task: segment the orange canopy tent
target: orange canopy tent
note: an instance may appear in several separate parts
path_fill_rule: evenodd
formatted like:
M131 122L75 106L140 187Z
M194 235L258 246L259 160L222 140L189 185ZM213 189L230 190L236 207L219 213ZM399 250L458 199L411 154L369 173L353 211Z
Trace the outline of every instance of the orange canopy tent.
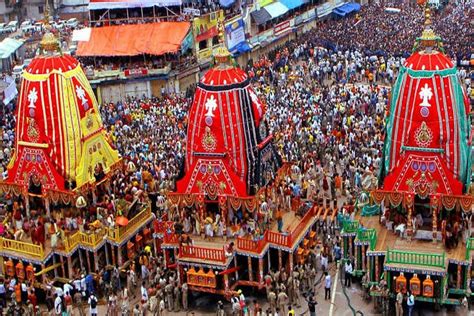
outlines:
M161 22L159 23L124 25L99 27L91 29L90 37L88 41L82 41L78 43L77 56L132 56L144 54L157 55L162 55L166 53L173 53L178 51L190 28L190 22Z

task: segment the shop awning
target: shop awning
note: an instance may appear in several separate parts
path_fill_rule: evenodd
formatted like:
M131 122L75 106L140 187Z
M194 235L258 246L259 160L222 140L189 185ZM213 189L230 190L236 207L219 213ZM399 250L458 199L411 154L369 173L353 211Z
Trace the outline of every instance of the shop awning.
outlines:
M225 8L227 8L231 6L235 3L235 0L219 0L220 5Z
M24 43L23 41L10 38L6 37L1 43L0 41L0 59L8 58L9 57L19 49Z
M275 1L273 0L258 0L258 3L261 9L262 8L265 6L266 6L271 3Z
M349 2L351 3L346 3L343 5L333 10L333 13L342 17L343 17L350 13L360 11L361 6L357 3L355 3Z
M109 26L92 28L89 41L78 42L78 48L76 54L79 56L134 56L143 54L158 55L162 55L166 53L174 53L180 50L182 43L189 31L190 27L190 22L162 22L160 23L138 24L129 25Z
M260 9L262 10L259 10L251 12L251 16L254 20L257 25L261 25L264 24L272 19L272 16L264 9Z
M291 10L299 7L308 2L308 0L279 0L280 2L288 8L288 10Z
M289 11L289 9L284 5L280 2L275 2L265 6L264 10L265 10L270 14L272 19L276 18L283 15Z
M90 10L107 9L118 9L131 8L150 7L157 6L161 7L172 6L178 6L182 5L182 0L90 0L88 7Z
M234 55L238 55L242 54L251 50L251 48L248 42L246 41L245 41L238 44L232 49L231 53Z

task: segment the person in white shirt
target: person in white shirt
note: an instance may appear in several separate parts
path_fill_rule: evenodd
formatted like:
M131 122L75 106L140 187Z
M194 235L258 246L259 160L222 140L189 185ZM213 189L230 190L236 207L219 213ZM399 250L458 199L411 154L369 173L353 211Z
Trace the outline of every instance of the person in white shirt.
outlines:
M147 302L148 300L148 293L145 282L143 281L141 288L141 296L143 301Z
M346 287L350 287L351 286L351 282L353 270L352 264L350 260L347 260L345 266L345 285Z
M79 279L75 279L73 282L74 287L77 292L81 292L81 280Z
M69 283L65 283L63 286L63 292L65 293L69 292L70 294L74 292L73 291L74 287Z
M98 301L94 294L91 294L88 300L88 303L90 307L90 316L97 316L98 311L97 309L97 305Z
M326 300L330 299L331 293L331 289L332 283L331 276L327 271L323 273L325 274L325 299Z
M56 292L55 297L54 305L55 315L62 315L62 301L59 295Z
M328 258L326 254L325 253L321 253L320 262L321 260L321 266L323 270L323 271L327 271L328 267Z
M27 286L25 281L24 280L21 284L21 293L22 301L25 302L28 298L28 286Z
M413 309L414 309L415 302L415 298L411 291L408 291L407 299L408 315L408 316L412 316Z
M10 281L9 286L9 290L10 292L14 292L15 286L17 282L18 281L14 278L13 277Z
M81 291L84 293L87 293L86 292L87 287L86 280L84 273L83 275L82 273L80 283L81 287ZM84 296L86 294L83 294L83 295Z
M55 293L58 297L62 298L64 294L63 289L59 287L54 287Z
M6 306L6 291L5 284L2 282L0 282L0 303L4 309Z
M164 299L161 299L161 300L159 304L159 313L160 315L164 315L165 311L165 303Z

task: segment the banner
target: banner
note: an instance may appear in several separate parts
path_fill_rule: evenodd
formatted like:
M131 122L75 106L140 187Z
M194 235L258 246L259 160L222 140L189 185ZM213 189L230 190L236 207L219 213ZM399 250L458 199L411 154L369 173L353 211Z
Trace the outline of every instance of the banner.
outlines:
M90 0L88 7L90 11L91 10L114 9L137 8L144 8L156 6L158 7L177 6L182 6L182 0Z
M148 69L146 68L138 68L134 69L125 69L124 71L124 75L127 77L132 77L143 76L148 74Z
M277 24L274 28L274 36L277 37L281 36L290 31L291 31L291 29L290 20L288 20Z
M244 22L240 17L239 19L232 23L230 23L225 26L226 40L228 49L231 51L239 44L246 41L245 34L245 27Z
M199 9L189 8L184 8L183 10L183 14L187 15L200 16L201 14Z
M214 12L207 15L195 18L193 22L193 27L195 39L195 43L215 37L219 34L218 25L219 21L223 19L223 11L222 10Z
M193 39L192 32L189 32L184 39L181 45L181 53L185 53L188 49L192 48L193 43Z
M5 80L8 85L3 92L3 102L6 106L7 105L17 96L18 92L16 86L15 80L13 80L9 77L8 76L6 80Z
M331 13L334 7L331 3L327 2L316 8L316 16L319 18L323 17Z

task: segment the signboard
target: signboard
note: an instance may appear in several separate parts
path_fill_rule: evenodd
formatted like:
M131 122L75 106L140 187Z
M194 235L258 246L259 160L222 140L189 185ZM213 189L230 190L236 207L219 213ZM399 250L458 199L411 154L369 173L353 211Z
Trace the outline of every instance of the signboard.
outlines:
M318 7L317 8L317 17L323 17L331 13L333 9L333 5L330 3L327 2L322 5Z
M132 77L143 76L148 74L148 70L145 68L138 68L134 69L128 69L124 70L124 75L127 77Z
M297 26L303 23L305 19L305 15L306 17L307 15L306 11L305 13L298 15L294 18L294 22L295 26Z
M244 21L240 18L238 18L238 19L231 23L225 25L226 40L228 49L231 51L239 44L246 41L245 34L245 28Z
M183 12L185 15L190 15L198 17L201 15L199 9L189 8L185 8L184 7Z
M259 45L264 46L267 44L268 44L269 40L273 35L273 29L271 28L267 30L256 35L255 35L249 39L250 44L253 46Z
M223 20L223 11L221 10L207 15L195 18L193 22L193 27L195 39L195 43L217 36L219 32L218 28L218 24L219 20Z
M201 50L197 53L198 57L199 60L203 60L211 58L212 54L212 49L208 48Z
M277 24L274 28L274 36L277 37L278 37L286 33L291 30L290 20L288 20Z
M317 9L315 8L310 10L306 12L305 11L305 15L307 12L307 16L304 21L305 22L306 22L314 20L317 16Z

